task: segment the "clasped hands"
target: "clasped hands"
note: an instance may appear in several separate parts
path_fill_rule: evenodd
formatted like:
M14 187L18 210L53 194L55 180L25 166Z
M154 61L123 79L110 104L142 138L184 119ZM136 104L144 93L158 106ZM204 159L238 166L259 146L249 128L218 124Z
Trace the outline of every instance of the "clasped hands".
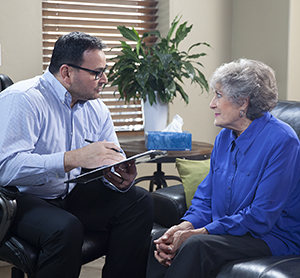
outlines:
M171 266L173 260L179 248L183 243L187 239L191 236L197 234L208 234L208 232L205 228L195 229L191 223L187 221L185 221L180 224L172 227L165 232L161 237L153 241L156 245L156 251L154 251L154 255L158 262L163 265L167 267Z

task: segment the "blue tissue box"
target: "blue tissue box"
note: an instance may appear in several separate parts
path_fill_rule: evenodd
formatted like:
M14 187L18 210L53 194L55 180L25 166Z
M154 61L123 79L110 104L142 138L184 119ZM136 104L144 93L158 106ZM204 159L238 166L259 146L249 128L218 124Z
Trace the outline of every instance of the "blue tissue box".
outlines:
M184 131L182 133L172 132L167 132L147 131L149 132L145 132L145 147L149 150L161 150L178 151L182 151L191 150L192 146L192 136L190 132Z

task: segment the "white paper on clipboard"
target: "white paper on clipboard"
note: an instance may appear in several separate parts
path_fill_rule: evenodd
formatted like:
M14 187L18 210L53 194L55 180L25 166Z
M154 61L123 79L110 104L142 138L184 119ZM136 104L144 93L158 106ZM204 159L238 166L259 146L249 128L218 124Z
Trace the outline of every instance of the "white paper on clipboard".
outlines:
M149 151L132 156L122 161L106 166L104 166L80 175L75 178L69 180L64 183L87 183L91 181L96 180L103 176L103 175L111 170L111 168L119 165L125 163L129 163L134 161L136 165L142 163L146 163L160 158L168 155L169 154L165 151L157 150L149 150Z

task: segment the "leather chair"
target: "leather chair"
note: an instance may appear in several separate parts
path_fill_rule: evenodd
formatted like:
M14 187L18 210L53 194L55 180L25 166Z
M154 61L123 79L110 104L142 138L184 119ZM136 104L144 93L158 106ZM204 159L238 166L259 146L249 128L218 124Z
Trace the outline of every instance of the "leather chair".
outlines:
M13 84L13 82L8 76L4 74L0 74L0 92L8 87Z
M256 278L260 277L267 278L291 278L300 277L300 256L278 256L264 257L252 259L245 259L228 263L223 266L216 277L221 278L229 277L232 278ZM184 190L182 184L159 189L151 193L154 200L154 224L152 232L153 236L163 228L168 228L179 223L181 218L187 209ZM271 113L278 118L292 126L300 139L300 102L292 101L278 101L277 105Z
M10 234L9 229L10 225L13 220L17 207L16 199L19 193L18 189L14 186L4 187L0 185L0 260L7 262L13 265L11 273L11 278L24 278L24 274L26 273L28 278L36 277L35 272L36 265L40 250L23 240ZM85 234L82 249L82 257L83 265L97 259L106 254L107 247L106 244L98 234L91 232ZM3 74L0 74L0 81L1 87L0 92L13 83L9 77Z
M28 275L27 277L31 278L36 277L35 272L35 268L40 250L23 240L10 234L9 229L10 224L13 220L17 207L16 199L18 195L18 191L16 187L11 186L7 188L0 186L0 208L1 210L0 215L1 219L0 226L0 259L13 265L11 274L11 278L24 278L24 272ZM84 235L84 242L82 248L83 265L99 258L106 254L106 245L98 234L90 232L90 233Z

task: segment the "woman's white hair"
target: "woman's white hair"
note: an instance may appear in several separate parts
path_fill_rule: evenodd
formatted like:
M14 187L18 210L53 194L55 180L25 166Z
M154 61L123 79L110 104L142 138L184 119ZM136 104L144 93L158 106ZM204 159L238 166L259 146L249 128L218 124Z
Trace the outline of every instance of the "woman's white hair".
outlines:
M225 63L215 70L210 80L210 85L213 90L216 90L216 86L221 87L222 91L232 103L238 106L242 105L245 101L249 100L249 105L246 114L247 118L253 120L262 116L264 112L271 111L276 106L278 97L278 92L274 70L267 65L259 61L251 60L243 58L229 63Z

